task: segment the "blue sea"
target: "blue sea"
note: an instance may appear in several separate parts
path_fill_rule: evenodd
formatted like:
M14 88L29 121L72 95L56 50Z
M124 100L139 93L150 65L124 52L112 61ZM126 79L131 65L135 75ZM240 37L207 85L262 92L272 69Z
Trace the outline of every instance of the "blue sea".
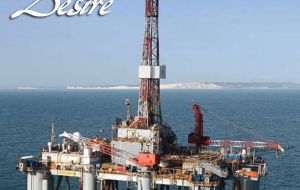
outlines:
M216 119L213 114L204 113L205 121L204 133L214 139L253 140L260 140L259 137L266 141L276 141L285 146L289 147L285 154L276 159L274 151L261 152L268 163L269 175L262 180L260 189L279 190L296 190L300 189L300 90L162 90L161 95L163 119L172 126L177 135L179 143L186 144L188 133L193 130L194 123L192 106L193 102L199 102L202 107L237 124L251 131L256 135L246 133L239 129ZM0 190L26 190L26 175L15 170L17 156L32 155L37 155L42 146L46 146L50 138L50 121L54 118L57 122L57 135L65 131L72 132L79 131L84 137L90 137L96 134L111 137L111 126L117 117L126 118L126 111L124 103L125 98L131 98L133 114L136 114L137 106L138 90L113 90L86 91L42 90L15 90L7 91L1 90L0 95L0 164ZM101 128L105 133L98 133ZM228 185L227 189L231 189Z

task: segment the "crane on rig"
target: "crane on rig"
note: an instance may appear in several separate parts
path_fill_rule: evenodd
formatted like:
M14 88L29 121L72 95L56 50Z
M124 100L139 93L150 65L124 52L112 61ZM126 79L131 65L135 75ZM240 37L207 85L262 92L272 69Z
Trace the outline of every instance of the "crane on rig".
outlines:
M227 140L214 140L210 139L210 137L202 135L204 134L203 129L204 129L203 124L203 115L201 111L200 107L198 103L194 103L193 106L195 123L194 132L190 133L188 136L188 142L191 144L195 144L198 146L207 146L216 147L237 148L243 148L248 149L246 148L269 149L275 149L276 151L276 156L280 150L283 154L285 152L284 151L283 147L279 144L275 142L269 142L251 141L247 141Z

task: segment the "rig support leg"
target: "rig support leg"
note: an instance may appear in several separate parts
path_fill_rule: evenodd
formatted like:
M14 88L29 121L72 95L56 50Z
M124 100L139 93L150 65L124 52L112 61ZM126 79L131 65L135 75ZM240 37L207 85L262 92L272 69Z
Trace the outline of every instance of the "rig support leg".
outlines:
M130 181L129 180L126 184L127 187L126 190L131 190L131 188L132 186Z
M111 190L118 190L119 186L118 188L118 181L116 180L112 183L114 183L114 188Z
M44 176L42 180L42 190L54 190L54 179L50 172L45 174L44 175Z
M42 186L43 174L39 172L29 172L27 175L27 190L41 190L42 188Z
M140 172L137 180L137 181L138 188L136 189L141 190L150 190L151 188L151 178L149 174L149 168L145 167L143 168L141 168L141 174Z
M151 181L149 177L139 177L138 180L138 190L150 190L151 188Z
M83 188L83 178L81 176L79 179L79 188L77 189L82 190Z
M259 190L259 185L260 181L258 180L252 180L244 178L235 178L235 181L238 181L235 183L239 184L236 186L239 188L235 189L233 190Z
M233 190L241 190L241 188L239 178L235 178L233 182Z
M63 176L58 176L58 177L56 185L55 190L59 190L60 188L60 186Z
M69 177L65 177L66 179L66 190L70 190L70 188Z
M96 190L96 176L92 173L90 173L86 172L88 173L83 173L83 190Z
M97 188L95 189L99 190L103 190L103 180L99 180L98 182L97 180Z
M220 183L220 190L225 190L225 182L223 178Z
M115 190L115 182L114 179L111 183L111 190Z
M111 185L111 181L109 180L104 180L104 189L102 190L110 190Z

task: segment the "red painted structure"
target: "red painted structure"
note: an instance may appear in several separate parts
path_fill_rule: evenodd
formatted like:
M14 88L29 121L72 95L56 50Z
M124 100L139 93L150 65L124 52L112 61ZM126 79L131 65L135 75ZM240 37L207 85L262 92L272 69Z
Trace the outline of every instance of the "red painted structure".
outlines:
M158 154L154 154L140 153L138 156L138 164L142 166L149 166L147 167L158 165L159 163L159 156Z
M197 145L198 146L209 146L222 147L231 148L229 147L236 148L250 148L271 149L275 149L276 151L276 156L280 150L283 154L284 150L278 143L274 142L268 142L248 141L224 140L212 140L207 136L203 136L203 116L201 112L200 108L198 104L194 104L193 107L194 112L195 124L194 132L190 133L188 136L188 143Z
M188 136L188 143L192 144L196 144L197 146L208 145L210 144L210 137L206 136L203 136L203 116L200 110L200 108L198 104L194 104L193 107L194 112L195 124L194 132L190 133Z
M153 78L141 78L140 83L140 87L138 109L138 115L140 123L145 127L149 127L155 124L162 124L162 120L160 100L160 78ZM158 26L159 8L159 0L146 0L145 19L145 30L143 48L142 61L141 66L160 66L159 57L159 30Z

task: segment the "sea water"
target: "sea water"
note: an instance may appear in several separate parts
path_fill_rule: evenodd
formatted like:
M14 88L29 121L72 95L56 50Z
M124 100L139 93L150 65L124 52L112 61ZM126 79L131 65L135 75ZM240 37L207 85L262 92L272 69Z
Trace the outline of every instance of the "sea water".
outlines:
M261 153L268 162L269 176L262 178L261 189L280 190L295 190L300 189L300 144L300 90L162 90L161 95L163 119L172 126L178 137L178 143L187 144L187 134L193 130L194 122L192 104L196 102L213 114L204 114L204 133L214 139L249 140L255 140L276 141L285 146L290 146L284 156L276 159L274 150ZM84 137L90 137L98 134L109 138L111 134L111 125L115 122L115 118L126 118L126 111L124 100L130 98L132 105L132 114L136 115L138 94L137 90L99 90L95 91L35 90L15 90L7 91L1 90L0 95L0 186L0 190L26 190L26 175L15 170L17 156L38 155L42 146L46 146L50 138L50 121L54 118L57 122L57 135L65 131L72 132L79 131ZM215 113L240 126L233 127L215 118ZM245 133L239 127L245 128L256 134ZM73 188L76 189L76 183L74 183ZM76 178L70 181L75 182ZM100 129L104 132L99 133Z

